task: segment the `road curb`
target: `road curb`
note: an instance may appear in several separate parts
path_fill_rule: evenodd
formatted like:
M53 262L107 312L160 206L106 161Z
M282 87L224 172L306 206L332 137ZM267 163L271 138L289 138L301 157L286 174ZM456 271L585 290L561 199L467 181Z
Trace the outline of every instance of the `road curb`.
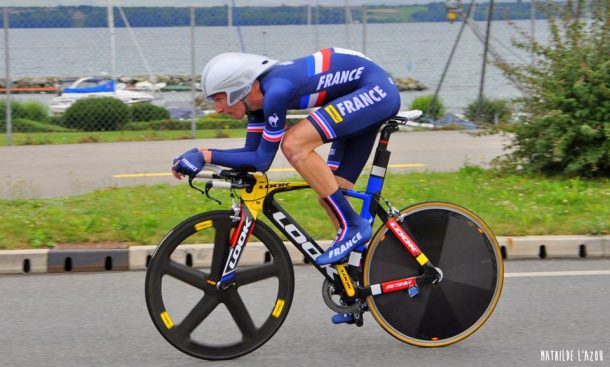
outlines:
M0 274L68 273L72 272L145 270L157 246L133 246L128 248L86 250L82 249L24 250L0 250ZM503 256L506 260L516 259L590 258L610 257L610 236L527 236L523 237L497 237ZM192 266L208 266L211 261L213 245L182 245L174 254L176 261ZM239 261L244 264L255 264L267 261L269 257L261 243L248 243L248 250ZM285 243L294 264L305 264L305 258L291 243ZM319 241L320 245L325 248L332 241Z
M0 274L31 273L46 273L47 269L48 249L44 249L40 250L0 250Z
M553 258L565 258L610 257L610 236L527 236L525 237L498 237L498 241L503 251L503 255L505 259L523 259L534 258L538 259Z

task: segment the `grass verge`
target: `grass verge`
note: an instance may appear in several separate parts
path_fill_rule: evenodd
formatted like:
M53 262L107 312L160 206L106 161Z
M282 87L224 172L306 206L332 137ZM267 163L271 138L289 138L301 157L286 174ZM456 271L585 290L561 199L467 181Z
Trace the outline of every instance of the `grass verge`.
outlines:
M590 180L558 178L544 178L536 176L501 175L478 168L466 167L457 172L447 173L417 173L401 174L390 172L383 194L398 208L422 201L450 201L468 208L483 218L497 235L547 235L610 234L610 179ZM156 244L175 225L190 216L203 211L228 208L230 204L228 193L221 191L212 192L224 201L221 207L184 185L158 185L127 188L110 188L80 196L55 199L0 200L0 249L7 249L47 247L62 243L101 242L109 241L136 244ZM302 190L277 196L279 200L306 230L316 238L331 239L335 232L324 212L316 203L316 195L310 190ZM356 188L362 189L367 182L364 176Z
M157 131L149 130L144 131L121 131L99 132L54 132L32 133L12 133L13 145L33 145L56 144L97 143L166 140L171 140L190 139L192 136L190 131L182 130L161 130ZM220 130L197 130L196 135L196 139L224 138L245 137L246 133L245 129L224 129ZM0 146L7 146L7 141L6 134L0 134Z

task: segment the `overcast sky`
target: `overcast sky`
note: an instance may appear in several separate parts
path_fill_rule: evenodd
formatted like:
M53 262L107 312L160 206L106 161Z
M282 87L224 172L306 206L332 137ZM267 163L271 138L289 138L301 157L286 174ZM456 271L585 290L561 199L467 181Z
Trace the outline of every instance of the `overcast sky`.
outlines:
M112 0L116 5L129 6L210 6L227 4L230 0ZM43 6L47 7L85 5L106 6L110 0L0 0L0 7L5 6ZM346 0L258 0L254 1L250 0L234 0L238 6L252 6L256 5L263 6L296 5L314 4L339 6L344 4ZM360 5L364 3L368 5L403 5L422 4L441 1L442 0L348 0L350 5ZM499 0L503 2L508 1L512 2L514 0Z

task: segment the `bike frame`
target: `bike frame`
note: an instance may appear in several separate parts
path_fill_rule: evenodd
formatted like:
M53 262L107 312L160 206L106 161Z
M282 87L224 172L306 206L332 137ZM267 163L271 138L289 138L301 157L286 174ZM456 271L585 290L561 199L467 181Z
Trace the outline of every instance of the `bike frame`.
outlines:
M230 240L231 250L226 261L223 273L218 286L225 284L232 279L243 248L253 230L257 216L262 212L274 225L282 233L287 237L305 257L306 261L312 264L332 283L336 284L335 274L340 273L340 279L346 289L351 285L344 275L345 269L341 266L317 265L315 261L324 251L316 242L290 215L275 199L275 194L301 189L310 188L309 184L302 182L269 182L263 174L254 174L256 182L253 186L241 191L240 222ZM358 296L374 295L402 290L409 288L416 287L418 283L427 282L433 283L437 272L426 256L395 219L395 215L384 210L379 203L391 152L386 148L391 134L398 130L398 123L389 121L381 131L366 191L365 193L344 189L344 194L363 201L360 215L372 224L376 215L390 230L424 269L424 275L393 280L365 288L358 286ZM349 264L358 267L366 246L364 245L350 253Z

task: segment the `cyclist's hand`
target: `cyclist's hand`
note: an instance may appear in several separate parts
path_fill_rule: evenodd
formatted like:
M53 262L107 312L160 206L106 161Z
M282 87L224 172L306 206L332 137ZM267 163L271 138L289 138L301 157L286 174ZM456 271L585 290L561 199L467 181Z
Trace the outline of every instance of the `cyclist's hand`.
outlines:
M177 157L173 160L172 173L177 179L181 179L185 176L193 176L200 172L205 164L205 160L202 152L200 152L197 148L193 148Z

